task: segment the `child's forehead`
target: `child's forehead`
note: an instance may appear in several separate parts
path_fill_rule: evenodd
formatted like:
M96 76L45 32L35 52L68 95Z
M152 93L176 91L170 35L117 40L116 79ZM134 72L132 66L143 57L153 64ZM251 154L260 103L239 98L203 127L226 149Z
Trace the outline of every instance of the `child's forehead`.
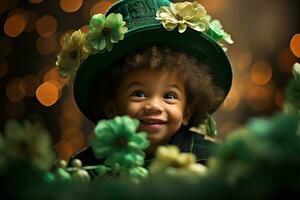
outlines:
M143 67L145 68L138 68L131 70L128 72L123 74L122 76L126 78L156 78L160 77L163 78L167 78L172 77L180 79L183 77L182 73L179 72L173 69L164 69L158 68L154 69L147 67Z

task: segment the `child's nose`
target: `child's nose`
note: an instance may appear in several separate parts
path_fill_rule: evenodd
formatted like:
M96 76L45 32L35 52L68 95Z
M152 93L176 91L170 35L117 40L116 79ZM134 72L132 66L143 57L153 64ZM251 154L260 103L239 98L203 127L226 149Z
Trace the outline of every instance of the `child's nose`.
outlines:
M152 98L150 99L146 102L145 109L146 112L152 114L160 114L163 110L163 108L161 102L158 98Z

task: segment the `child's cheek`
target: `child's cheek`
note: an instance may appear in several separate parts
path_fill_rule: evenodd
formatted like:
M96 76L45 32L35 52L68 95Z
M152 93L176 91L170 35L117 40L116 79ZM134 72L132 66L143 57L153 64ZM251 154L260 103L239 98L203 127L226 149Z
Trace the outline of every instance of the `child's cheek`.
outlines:
M128 103L124 105L123 110L123 115L129 115L131 117L137 118L137 116L141 109L141 104L136 102L128 102Z

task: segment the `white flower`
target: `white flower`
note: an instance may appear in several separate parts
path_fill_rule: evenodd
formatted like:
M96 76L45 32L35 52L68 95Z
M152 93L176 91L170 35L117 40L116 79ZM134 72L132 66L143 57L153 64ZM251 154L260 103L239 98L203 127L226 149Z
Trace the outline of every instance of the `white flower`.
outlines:
M207 13L204 7L200 4L196 2L190 3L192 2L183 2L181 3L172 3L171 2L170 7L164 6L160 7L156 14L156 19L161 21L164 27L169 31L175 29L178 25L179 29L179 32L182 33L185 31L188 26L194 30L202 32L206 30L208 25L208 21L206 17Z

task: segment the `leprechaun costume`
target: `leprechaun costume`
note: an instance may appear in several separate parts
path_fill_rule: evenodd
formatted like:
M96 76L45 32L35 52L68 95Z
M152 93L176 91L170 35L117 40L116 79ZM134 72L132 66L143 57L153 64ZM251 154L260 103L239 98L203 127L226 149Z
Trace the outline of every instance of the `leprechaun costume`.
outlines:
M171 3L169 0L121 0L112 6L105 15L99 14L93 16L89 24L89 31L85 34L78 31L69 36L65 40L65 46L58 57L57 65L61 75L65 77L71 76L72 81L74 77L74 83L73 87L75 100L80 109L86 117L96 123L100 120L105 118L104 110L95 112L94 105L89 103L93 86L94 87L99 75L107 73L116 62L138 49L155 45L163 45L175 50L183 52L188 55L192 56L209 67L211 72L214 84L223 90L225 98L230 89L232 81L232 72L230 62L225 52L225 43L233 43L229 35L222 30L222 26L218 20L212 20L203 6L196 2ZM209 146L212 144L201 135L190 131L186 128L182 128L171 138L170 143L179 147L181 152L191 152L195 154L198 162L204 163L207 159L209 155ZM78 153L75 157L83 161L84 165L92 165L101 162L94 155L90 147ZM217 105L209 112L212 113L217 109L219 105Z

